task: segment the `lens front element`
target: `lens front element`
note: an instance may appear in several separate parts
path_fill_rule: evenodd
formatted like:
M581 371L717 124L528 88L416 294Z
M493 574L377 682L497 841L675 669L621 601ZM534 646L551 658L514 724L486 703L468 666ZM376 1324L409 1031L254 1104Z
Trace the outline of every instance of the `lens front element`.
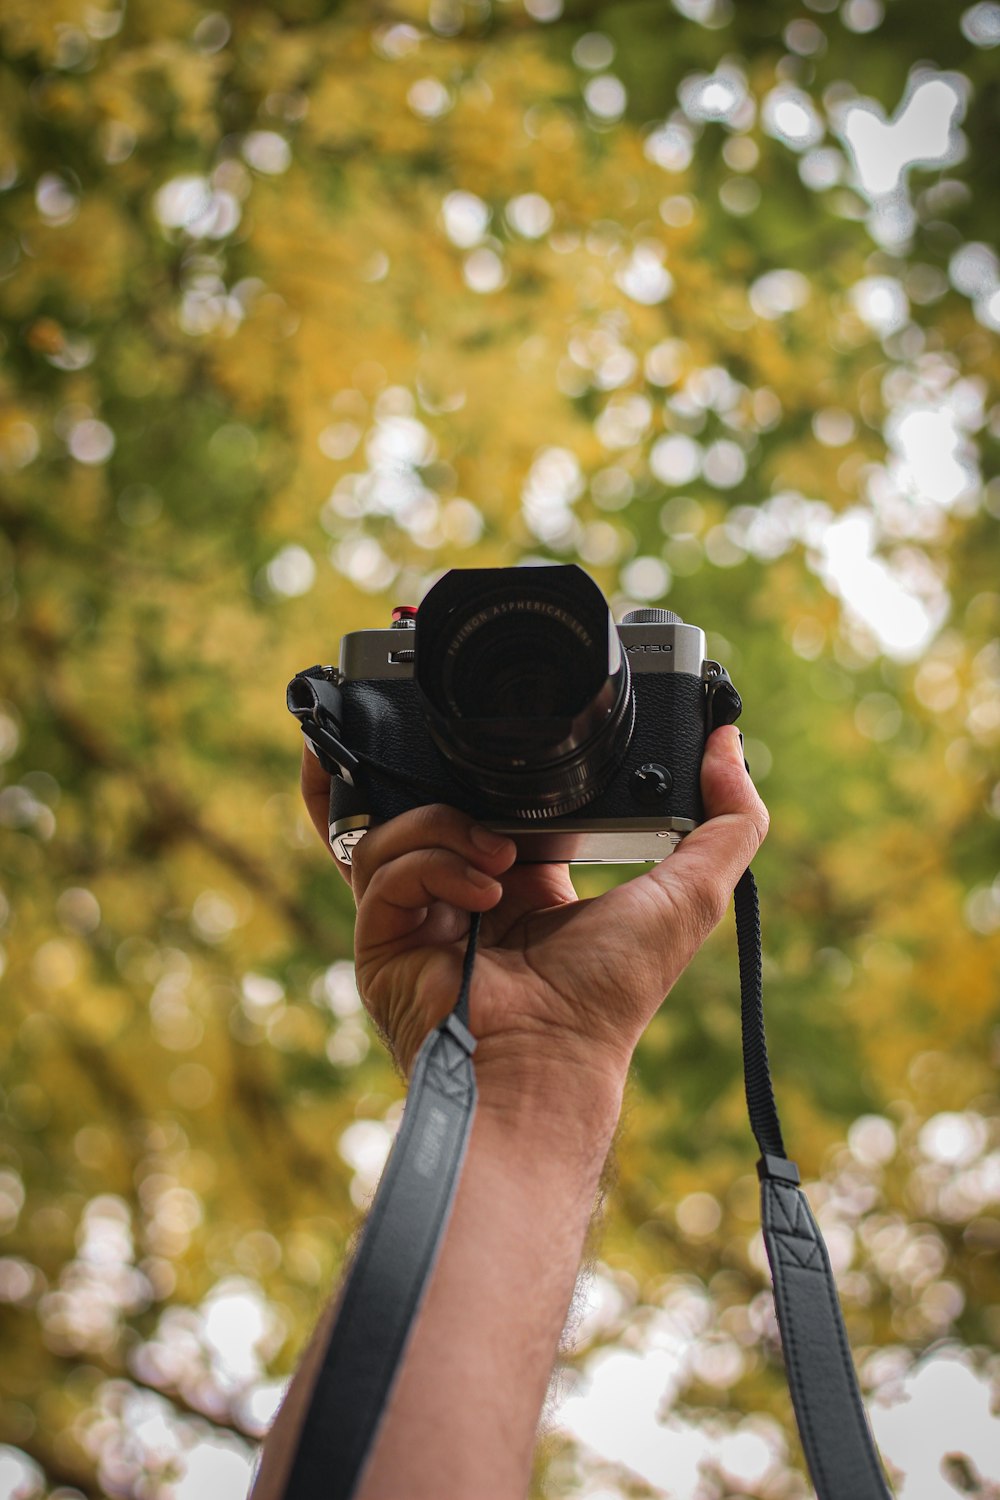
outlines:
M605 600L594 583L578 566L453 570L435 585L421 605L417 617L415 677L434 740L457 777L501 812L524 818L552 817L571 812L599 794L622 761L631 733L634 714L627 662Z

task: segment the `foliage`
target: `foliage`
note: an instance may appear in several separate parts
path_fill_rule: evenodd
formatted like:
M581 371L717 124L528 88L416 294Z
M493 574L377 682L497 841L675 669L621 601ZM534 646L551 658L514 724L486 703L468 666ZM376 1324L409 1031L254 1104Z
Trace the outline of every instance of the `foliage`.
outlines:
M702 626L744 693L750 758L775 821L761 864L772 1054L786 1129L837 1253L848 1320L866 1384L886 1391L941 1339L995 1380L998 1218L995 977L1000 939L996 542L997 348L995 4L959 12L921 0L730 4L730 0L401 0L397 5L278 0L270 5L16 0L0 12L0 417L4 953L0 1438L84 1496L189 1496L241 1482L246 1456L339 1268L400 1106L401 1087L359 1018L350 969L352 907L296 804L297 741L281 705L285 680L454 565L580 559L615 603L664 602ZM775 1456L759 1495L803 1494L755 1231L752 1152L742 1109L733 940L722 932L676 990L640 1048L602 1240L597 1303L575 1361L667 1314L707 1334L675 1385L675 1411L706 1432L742 1432L762 1412ZM539 1494L640 1482L562 1438L539 1466ZM867 180L850 143L850 119L904 148L898 183ZM924 85L951 111L941 141L888 125ZM976 1465L956 1455L948 1482L976 1494ZM729 1496L741 1480L717 1467L698 1494ZM585 892L629 872L580 870Z

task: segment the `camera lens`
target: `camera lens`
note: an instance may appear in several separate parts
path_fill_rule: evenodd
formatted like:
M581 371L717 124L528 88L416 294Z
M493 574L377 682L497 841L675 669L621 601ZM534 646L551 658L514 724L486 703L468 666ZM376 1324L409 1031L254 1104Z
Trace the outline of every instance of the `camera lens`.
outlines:
M490 615L446 660L444 686L452 712L461 719L518 717L541 718L573 715L586 700L588 685L585 650L570 628L557 618L547 618L528 612L522 613L516 609L504 615Z
M627 661L606 603L595 583L576 565L451 571L426 595L417 616L415 676L432 736L457 778L499 812L523 818L545 818L569 813L597 796L620 765L632 731L634 714Z

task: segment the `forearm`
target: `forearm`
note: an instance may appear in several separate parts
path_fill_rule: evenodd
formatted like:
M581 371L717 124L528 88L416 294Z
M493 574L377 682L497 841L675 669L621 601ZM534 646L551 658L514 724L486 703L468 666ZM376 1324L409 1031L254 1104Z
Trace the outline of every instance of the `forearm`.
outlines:
M480 1098L470 1147L442 1251L371 1459L358 1491L358 1500L519 1500L527 1491L537 1422L568 1310L603 1167L617 1121L621 1093L613 1086L558 1077L526 1079L523 1087L478 1068ZM329 1310L269 1438L253 1500L279 1500L333 1313Z

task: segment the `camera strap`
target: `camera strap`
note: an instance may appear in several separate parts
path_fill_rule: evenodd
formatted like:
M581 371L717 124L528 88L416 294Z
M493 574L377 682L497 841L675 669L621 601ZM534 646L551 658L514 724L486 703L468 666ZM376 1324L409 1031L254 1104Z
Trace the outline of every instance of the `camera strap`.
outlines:
M467 1148L476 1104L476 1085L472 1057L476 1044L468 1026L468 1000L480 918L472 915L459 996L452 1013L423 1041L413 1071L403 1117L343 1289L340 1306L314 1387L285 1492L287 1500L350 1500L370 1453L440 1248Z
M892 1500L859 1389L827 1249L800 1183L798 1167L787 1158L772 1089L764 1026L759 903L755 881L749 868L739 880L734 893L741 988L741 1016L745 1090L751 1127L761 1153L757 1168L760 1185L762 1229L770 1266L787 1379L802 1445L819 1500Z

